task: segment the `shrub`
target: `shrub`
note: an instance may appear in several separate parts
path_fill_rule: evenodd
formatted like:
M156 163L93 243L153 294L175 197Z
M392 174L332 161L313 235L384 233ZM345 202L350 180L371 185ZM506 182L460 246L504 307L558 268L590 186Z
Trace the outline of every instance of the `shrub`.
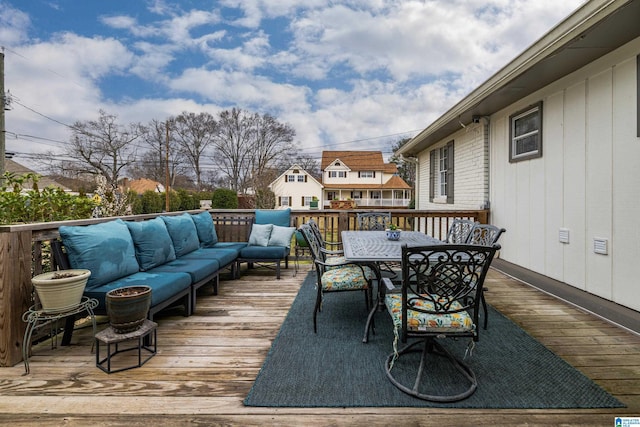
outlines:
M217 209L238 209L238 199L237 195L233 190L229 189L219 188L214 191L211 198L212 202L212 208Z

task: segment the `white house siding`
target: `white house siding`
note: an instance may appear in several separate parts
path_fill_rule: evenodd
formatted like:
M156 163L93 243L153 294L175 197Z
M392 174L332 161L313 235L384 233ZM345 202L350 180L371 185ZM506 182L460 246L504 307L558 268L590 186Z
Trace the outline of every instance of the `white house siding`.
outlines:
M442 140L428 149L421 152L419 156L419 180L422 184L419 189L419 194L416 205L421 209L435 210L476 209L484 208L488 197L488 149L486 141L487 128L482 120L481 123L467 125L451 137ZM431 203L429 199L430 181L430 151L444 146L453 139L454 141L454 204L438 203Z
M640 38L623 47L493 115L490 123L491 205L492 222L508 229L502 239L501 258L639 311L637 264L640 260L640 228L638 218L640 206L640 141L636 134L636 57L640 52ZM539 100L543 100L543 154L541 158L509 164L509 115ZM593 238L608 238L608 255L594 254ZM561 226L570 230L570 244L559 243L558 233Z
M278 204L279 197L291 197L291 203L290 207L293 209L309 209L309 206L302 206L302 197L306 196L311 197L316 196L321 202L322 198L322 187L320 183L314 179L305 171L301 169L299 172L295 173L293 173L291 169L279 177L271 185L271 189L274 193L276 197L276 209L284 208ZM285 182L285 176L290 174L296 175L307 175L307 182Z

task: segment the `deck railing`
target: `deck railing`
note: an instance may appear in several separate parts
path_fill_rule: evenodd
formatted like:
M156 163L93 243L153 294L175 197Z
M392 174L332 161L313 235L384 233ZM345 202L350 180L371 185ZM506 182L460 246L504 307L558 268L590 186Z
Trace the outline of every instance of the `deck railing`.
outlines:
M58 228L63 225L86 225L110 221L115 217L105 218L0 226L0 367L13 366L22 360L22 342L26 325L22 320L22 315L36 300L31 280L32 276L55 268L48 251L50 240L59 238ZM403 209L394 209L392 213L393 221L400 229L420 231L439 239L444 239L450 224L454 218L472 219L483 223L488 223L489 210L455 211L426 211ZM340 239L341 231L356 229L356 216L358 212L366 212L371 210L300 210L292 211L292 225L299 226L312 218L318 223L321 230L327 240L335 241ZM220 241L247 241L254 214L254 210L210 210ZM122 219L139 221L154 218L161 214L148 214L119 217ZM184 212L173 212L162 215L176 215ZM188 211L194 214L201 211Z

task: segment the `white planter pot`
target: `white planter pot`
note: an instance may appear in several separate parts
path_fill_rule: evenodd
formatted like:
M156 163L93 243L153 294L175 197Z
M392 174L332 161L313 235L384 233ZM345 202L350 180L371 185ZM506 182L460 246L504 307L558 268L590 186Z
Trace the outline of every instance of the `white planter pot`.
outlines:
M44 273L36 276L32 278L32 284L34 285L42 306L42 310L48 313L60 313L71 310L80 304L87 281L91 274L90 270L82 269L71 269ZM67 276L73 275L70 277L55 278L60 275Z

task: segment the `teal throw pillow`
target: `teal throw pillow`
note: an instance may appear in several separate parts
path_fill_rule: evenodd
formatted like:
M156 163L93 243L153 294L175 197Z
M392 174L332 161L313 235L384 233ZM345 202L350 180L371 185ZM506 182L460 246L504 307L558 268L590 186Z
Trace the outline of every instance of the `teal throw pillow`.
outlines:
M291 208L276 210L255 210L255 224L271 224L286 227L290 226L290 218Z
M172 239L176 257L179 257L198 249L200 244L196 228L190 214L186 213L176 216L162 216L162 218Z
M251 246L268 246L271 233L273 228L273 224L253 224L248 244Z
M213 247L217 242L218 244L218 239L214 224L211 215L208 211L204 211L204 212L190 216L196 227L196 228L201 247Z
M269 239L268 246L282 246L290 248L291 242L292 237L297 228L293 227L283 227L274 225Z
M145 271L157 266L176 259L174 247L164 221L159 217L149 220L136 222L127 220L126 224L130 232L133 239L136 256L141 270Z
M87 288L97 287L112 281L138 272L140 268L136 259L133 240L127 226L124 221L118 219L108 222L84 226L59 226L59 232L68 256L71 267L75 269L89 269L92 273L87 283Z

